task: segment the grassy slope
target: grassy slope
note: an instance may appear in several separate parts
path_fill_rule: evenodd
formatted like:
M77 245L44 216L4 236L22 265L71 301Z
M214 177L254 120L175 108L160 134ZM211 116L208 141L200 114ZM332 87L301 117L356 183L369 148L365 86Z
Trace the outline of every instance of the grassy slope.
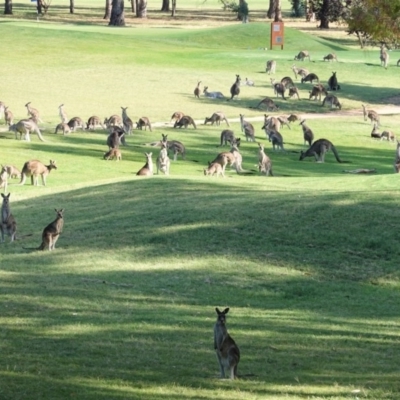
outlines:
M326 165L297 161L298 154L271 154L276 174L289 177L230 176L222 180L202 178L202 168L215 154L221 128L200 126L198 130L176 131L169 127L138 133L129 139L121 163L102 161L105 133L54 136L50 132L58 121L57 106L65 102L68 113L88 117L95 112L102 116L118 113L120 105L127 105L133 119L145 114L155 121L166 121L177 108L200 119L221 107L229 117L263 115L246 108L264 95L272 95L267 76L261 72L271 53L263 51L268 31L263 24L238 25L203 31L163 30L162 41L157 29L110 30L98 27L37 25L23 22L2 24L7 42L16 49L12 57L1 53L2 97L20 119L25 115L24 102L31 100L44 114L47 143L22 143L3 133L1 162L20 165L29 158L57 159L59 170L51 172L47 188L10 187L12 204L21 234L34 233L14 245L2 244L0 273L1 325L0 397L58 399L72 397L89 399L130 398L218 399L299 398L352 398L352 390L360 390L359 397L394 399L399 391L397 373L399 254L396 240L398 208L398 177L391 173L394 145L369 139L370 126L359 117L318 119L308 121L318 137L325 136L337 143L341 158L353 161L350 166L338 165L329 154ZM398 80L394 67L385 72L391 79L377 85L376 54L353 51L287 29L286 50L272 51L282 68L277 76L289 75L293 56L300 48L309 48L318 60L334 49L342 61L334 67L343 78L345 108L385 98L395 92ZM217 380L217 366L212 349L213 307L228 305L232 309L228 327L243 351L239 371L247 376L234 383ZM140 180L133 175L143 163L143 143L160 138L160 131L185 142L188 148L188 161L173 163L171 176ZM256 88L243 88L240 101L220 104L194 100L191 93L198 79L226 93L237 72L257 80ZM55 253L36 253L21 249L39 245L41 229L52 220L54 207L66 209L66 227ZM315 112L321 109L305 101L280 102L284 112ZM287 149L297 151L303 148L299 127L283 131ZM254 169L258 153L254 144L243 143L244 168ZM342 169L347 168L378 168L377 176L342 175ZM318 74L329 76L332 66L318 61L312 64ZM382 118L385 127L396 128L400 118ZM255 123L258 139L265 142L260 123ZM239 135L237 122L232 128Z

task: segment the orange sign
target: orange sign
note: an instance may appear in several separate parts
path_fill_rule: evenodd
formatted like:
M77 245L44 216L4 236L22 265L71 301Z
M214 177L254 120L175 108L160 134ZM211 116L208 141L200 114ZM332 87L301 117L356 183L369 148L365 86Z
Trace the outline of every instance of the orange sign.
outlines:
M284 39L284 23L282 22L272 22L271 25L271 36L270 34L271 39L270 48L271 50L273 45L280 45L282 50L283 49Z

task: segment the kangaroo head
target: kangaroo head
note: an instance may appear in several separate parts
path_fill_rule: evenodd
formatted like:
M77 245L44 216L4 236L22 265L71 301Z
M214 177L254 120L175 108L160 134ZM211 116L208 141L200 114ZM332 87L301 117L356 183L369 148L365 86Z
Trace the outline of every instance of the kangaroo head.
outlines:
M49 166L50 170L52 168L57 169L56 162L55 160L50 160L50 164Z
M29 102L25 104L25 107L27 107L32 103L30 102Z
M215 309L217 313L217 321L221 323L221 324L225 324L226 322L226 315L229 311L229 308L226 308L222 311L221 311L217 308L215 308Z
M54 209L56 213L58 218L62 219L63 217L64 209L59 209L61 210Z
M4 195L2 192L1 195L2 196L4 200L3 199L3 203L7 205L9 202L9 198L11 193L7 194L9 195Z

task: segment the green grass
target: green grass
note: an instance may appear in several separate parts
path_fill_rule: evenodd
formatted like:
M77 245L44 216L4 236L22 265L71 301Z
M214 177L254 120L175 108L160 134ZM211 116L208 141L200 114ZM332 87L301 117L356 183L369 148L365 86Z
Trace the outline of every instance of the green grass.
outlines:
M225 179L203 176L203 169L217 153L221 127L199 125L197 129L174 130L167 122L174 111L181 110L199 120L220 109L226 113L237 136L242 136L237 119L240 112L249 117L262 117L264 112L248 109L263 97L273 95L264 67L267 59L278 59L277 78L292 74L293 56L301 49L309 48L315 63L304 63L326 80L335 69L343 89L339 94L346 110L361 109L361 102L378 109L388 97L397 95L398 71L392 64L386 72L378 66L377 51L360 51L287 28L285 50L261 50L268 45L269 24L255 23L197 29L148 27L113 29L97 25L2 20L3 43L14 51L0 53L2 84L0 99L10 106L17 120L26 116L24 105L28 100L42 112L45 144L33 136L31 144L15 140L12 134L1 128L0 161L21 167L27 159L56 160L59 168L49 174L47 187L10 186L12 211L18 223L19 241L0 246L0 399L246 399L399 399L398 366L399 253L397 238L399 211L398 175L393 174L394 144L370 139L370 126L360 115L342 117L307 100L277 100L283 113L330 113L329 117L307 119L317 138L326 137L336 145L341 158L352 164L338 164L329 152L323 165L310 160L298 161L303 142L300 126L282 129L288 154L273 153L257 119L254 123L257 140L265 143L277 177L265 178L255 173L239 176L229 170ZM122 151L122 162L104 161L106 133L100 132L53 135L59 105L63 102L70 117L108 116L127 106L132 120L144 115L162 124L151 132L135 131ZM241 348L240 379L234 382L219 379L212 334L216 307L231 307L227 327ZM148 151L159 151L144 144L160 139L162 132L186 144L188 160L172 162L170 176L135 177ZM193 98L193 90L198 80L227 94L237 72L256 81L256 88L243 87L239 101L219 102ZM65 227L55 252L37 252L42 230L55 217L54 208L65 208ZM256 170L257 144L244 142L241 147L246 171ZM383 128L397 131L400 116L381 116ZM376 168L378 173L370 176L343 174L343 169ZM322 56L334 50L341 61L336 64L322 63ZM310 86L300 86L302 97L306 98Z

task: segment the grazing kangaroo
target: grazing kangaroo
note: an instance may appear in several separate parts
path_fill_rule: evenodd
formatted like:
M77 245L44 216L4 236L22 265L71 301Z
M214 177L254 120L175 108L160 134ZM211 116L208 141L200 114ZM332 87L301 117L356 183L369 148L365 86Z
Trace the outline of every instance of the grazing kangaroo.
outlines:
M174 161L177 161L177 156L180 154L182 157L182 159L185 159L186 154L186 150L184 145L179 141L175 140L168 140L168 135L166 135L162 134L162 136L161 145L165 144L167 147L167 149L172 150L174 154Z
M85 125L83 120L79 117L73 117L68 121L68 125L70 128L72 132L75 132L79 127L81 130L85 130Z
M43 122L40 117L40 114L38 110L30 106L31 102L29 102L25 104L26 109L27 107L28 116L29 116L33 119L39 122Z
M61 123L66 123L68 122L68 118L65 110L64 109L64 104L62 104L58 107L59 109L59 114L61 121Z
M55 220L45 227L42 234L42 241L41 245L36 250L44 250L48 249L49 251L53 251L61 233L64 225L64 219L63 217L64 209L59 209L61 210L54 209L57 215Z
M165 175L169 175L170 164L170 160L168 156L167 145L168 144L162 144L162 147L156 161L157 171L157 176L161 170Z
M122 128L116 127L114 127L114 130L108 135L107 140L106 142L110 150L114 148L118 148L120 144L125 145L126 145L125 138L125 132Z
M380 56L381 66L384 66L386 70L389 62L389 54L385 48L385 46L383 43L380 48Z
M244 119L244 115L240 114L241 131L243 132L246 138L246 141L249 141L254 142L255 140L255 130L253 125Z
M266 154L264 150L264 145L260 143L258 143L259 148L258 157L259 162L258 165L259 169L259 172L268 176L270 175L273 176L272 167L272 163L270 159Z
M302 150L300 156L300 161L307 157L312 157L313 155L318 163L324 163L325 155L327 151L331 150L333 153L336 159L339 163L348 163L341 160L337 151L333 143L326 139L318 139L311 145L309 149L304 152Z
M381 137L380 140L381 140L385 139L389 141L393 141L393 143L396 139L395 134L391 131L384 131L381 133Z
M69 133L71 133L71 129L68 123L60 123L56 126L54 134L55 133L56 135L60 129L63 133L65 135Z
M19 185L24 185L27 177L30 176L32 185L38 186L38 178L40 174L42 182L45 187L46 185L46 179L52 169L57 169L56 161L50 159L50 164L46 166L38 160L32 160L25 162L21 171L21 180Z
M294 60L297 60L304 61L305 58L308 58L310 62L311 61L310 59L310 55L308 51L306 50L302 50L304 51L300 51L294 58Z
M0 172L0 188L4 188L4 192L6 193L7 192L8 180L8 174L6 169L3 165Z
M103 129L105 129L105 127L100 118L101 117L95 116L91 116L88 120L86 126L86 130L94 130L95 128L99 126Z
M332 95L327 95L324 99L322 103L322 107L326 104L324 103L330 104L331 108L336 107L337 107L340 111L342 107L341 104L336 96Z
M21 172L13 165L3 165L5 166L1 166L6 169L8 176L8 178L11 178L16 179L16 178L20 179L21 175Z
M305 124L306 120L304 118L300 123L301 127L302 126L304 140L304 144L305 146L307 142L309 147L310 146L311 146L314 139L314 135L312 130Z
M325 94L326 97L328 94L327 90L325 88L322 84L318 84L313 87L313 89L308 93L310 93L309 100L314 99L314 101L318 100L321 101L322 99L322 94Z
M213 99L225 99L225 96L220 92L208 92L208 86L205 86L203 90L203 92L204 96Z
M220 139L220 145L217 147L222 147L223 145L227 145L228 143L228 141L231 146L234 144L237 144L237 140L233 131L229 130L226 129L221 132Z
M373 128L370 135L371 135L371 138L380 139L381 139L381 134L378 129L378 127L375 123L373 126Z
M175 128L180 128L185 127L183 128L187 129L189 124L193 125L194 128L197 129L196 125L192 117L188 116L189 115L184 115L180 120L175 122L174 127Z
M4 108L4 112L5 124L9 126L13 125L14 120L14 116L11 110L10 111L8 106L5 106Z
M301 78L305 78L309 73L309 71L307 69L303 68L299 68L294 65L292 67L292 71L293 71L295 75L295 79L297 79L298 74Z
M226 308L222 311L215 307L217 314L217 320L214 326L214 347L220 368L220 377L225 379L225 370L230 371L230 378L233 379L237 378L237 370L240 359L240 351L234 340L228 333L226 325L226 315L230 308Z
M1 242L5 242L5 234L10 235L10 242L13 242L16 238L16 231L17 227L15 219L11 212L9 200L10 196L10 192L8 195L1 194L3 200L1 210L1 222L0 226L1 234Z
M276 97L282 96L283 99L286 100L285 97L285 92L286 88L283 84L279 82L275 82L275 79L271 78L271 83L274 90L274 95L275 93Z
M298 100L300 100L299 94L298 90L296 86L293 86L289 87L289 93L288 97L291 99L293 96L297 96Z
M144 153L146 158L146 162L144 166L135 174L138 176L152 176L153 174L153 170L152 153Z
M25 140L29 142L31 141L30 136L30 132L35 132L40 140L44 142L45 141L41 133L37 124L34 119L29 118L31 119L25 119L21 120L15 124L14 124L9 127L9 131L11 131L15 132L15 138L17 139L18 132L20 135L20 139L22 139L22 135L25 135Z
M336 91L341 89L340 85L338 84L337 75L336 77L336 72L332 72L332 76L330 77L328 81L328 85L330 90Z
M291 87L295 86L293 81L289 76L285 76L285 77L280 80L282 81L280 81L283 86L287 89Z
M205 176L210 176L208 175L214 176L215 174L218 178L218 176L225 177L224 173L226 165L228 161L226 155L222 154L221 158L224 164L222 167L220 163L216 162L210 163L212 162L208 162L208 167L203 170Z
M279 108L270 97L266 97L258 103L257 106L253 107L249 107L255 109L265 108L268 111L278 111L279 109Z
M136 129L138 129L142 130L144 126L145 130L147 130L147 126L151 132L152 131L152 127L149 118L145 117L140 117L136 124Z
M317 75L314 73L309 73L307 76L301 79L301 83L309 82L312 83L316 80L319 84L319 79Z
M122 114L122 118L123 128L126 134L130 135L132 134L133 126L133 122L127 114L127 111L126 111L128 107L122 107L121 105Z
M229 126L230 126L228 121L224 114L225 113L219 112L214 112L211 117L207 118L206 116L204 124L205 125L210 122L211 122L211 125L214 125L214 123L218 126L220 125L221 121L225 121L228 127Z
M398 141L397 140L397 145L395 157L394 166L395 172L398 173L400 172L400 142Z
M271 74L275 74L277 64L275 60L270 60L266 62L266 71L269 75Z
M201 94L200 87L201 82L200 80L197 84L196 88L194 90L194 96L198 98L200 98L200 92Z
M328 56L323 57L323 61L330 61L328 62L334 61L338 61L337 57L335 53L331 53L327 55Z
M225 168L228 163L230 167L236 168L235 169L238 174L242 171L243 171L242 166L242 156L238 150L238 146L234 144L231 148L229 152L223 152L218 154L217 157L210 163L219 163L223 168L223 169L225 173Z
M108 130L109 129L114 127L118 127L122 128L123 127L123 123L122 118L118 115L115 114L107 118L104 119L104 124Z
M229 100L233 100L233 99L235 96L238 97L240 93L240 85L241 79L239 75L236 75L236 80L233 85L232 85L230 89L231 97Z
M175 122L180 120L185 114L183 112L177 111L178 112L174 112L171 117L171 121L169 122L175 121Z
M372 125L372 122L378 126L380 125L380 119L379 115L376 111L372 110L367 110L365 106L366 105L362 105L363 109L364 121L367 121L367 119L370 119Z
M110 149L108 152L104 153L104 157L103 155L104 160L111 160L116 159L116 161L120 161L122 160L122 156L121 151L117 148L113 147L115 148Z

